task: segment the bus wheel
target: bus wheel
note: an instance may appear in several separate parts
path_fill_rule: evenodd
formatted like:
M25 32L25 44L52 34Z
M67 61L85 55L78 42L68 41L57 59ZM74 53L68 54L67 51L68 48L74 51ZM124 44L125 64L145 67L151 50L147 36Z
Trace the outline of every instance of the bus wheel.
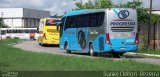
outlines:
M40 42L39 38L38 37L38 42L41 47L42 44Z
M95 52L94 52L92 44L90 44L89 48L89 52L90 56L95 56Z
M41 46L42 45L38 40L39 45Z
M41 45L41 43L38 44Z
M66 52L65 50L66 53L71 53L71 50L68 50L68 45L69 44L65 43L65 48Z
M46 47L46 44L41 44L42 47Z

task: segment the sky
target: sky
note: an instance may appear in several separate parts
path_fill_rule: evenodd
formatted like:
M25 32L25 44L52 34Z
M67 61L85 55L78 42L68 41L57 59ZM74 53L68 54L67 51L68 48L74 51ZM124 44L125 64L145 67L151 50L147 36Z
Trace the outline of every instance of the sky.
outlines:
M54 14L63 15L65 11L66 12L69 11L77 7L75 5L76 2L80 2L80 0L0 0L0 8L28 8L35 9L44 10L51 11L51 14L54 15ZM157 9L160 10L160 0L153 0L153 9ZM112 0L115 4L122 3L124 3L128 1L132 1L130 0ZM144 4L143 6L149 8L149 6L150 0L141 0L145 3ZM89 0L82 0L83 3L85 3ZM94 1L96 0L92 0L90 1Z

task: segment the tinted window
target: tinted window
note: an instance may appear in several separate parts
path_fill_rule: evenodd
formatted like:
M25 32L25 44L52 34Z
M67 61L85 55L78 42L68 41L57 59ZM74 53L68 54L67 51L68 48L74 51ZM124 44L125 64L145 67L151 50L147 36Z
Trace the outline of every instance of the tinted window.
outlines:
M11 33L13 31L11 30L7 30L7 33Z
M5 35L6 34L6 30L1 30L1 35Z
M99 26L103 24L104 20L104 13L102 12L103 13L99 13L95 16L97 16L97 26Z
M19 31L16 30L12 30L12 33L17 33Z
M104 12L99 12L101 13L95 13L82 15L72 16L67 17L66 24L65 25L65 29L70 28L86 27L94 27L102 25L104 21Z
M91 18L90 25L92 27L94 27L102 25L104 20L104 13L102 12L103 13L99 13L91 14L90 18L91 16L90 20Z
M82 26L87 27L90 25L90 19L89 21L90 16L88 15L84 15L83 19L84 21L84 25Z
M65 30L68 28L70 28L74 26L72 25L76 24L74 21L74 17L72 16L69 17L68 16L65 24ZM74 22L74 24L73 23Z
M58 23L56 22L60 22L60 20L51 19L47 19L46 22L46 26L54 26Z
M17 29L18 33L23 33L23 30L18 30Z
M97 25L97 21L96 14L91 14L90 19L91 20L90 23L90 27L95 27Z
M30 33L35 33L37 31L33 29L32 30L31 28Z
M25 33L29 33L29 30L24 30Z

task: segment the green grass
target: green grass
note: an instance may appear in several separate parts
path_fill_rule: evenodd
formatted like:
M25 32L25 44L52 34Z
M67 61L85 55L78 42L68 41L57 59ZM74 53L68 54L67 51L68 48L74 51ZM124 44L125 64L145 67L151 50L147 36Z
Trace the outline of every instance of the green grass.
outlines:
M138 53L142 53L149 54L153 54L160 55L160 50L147 49L142 49L144 50L139 50Z
M160 71L160 65L147 64L143 63L136 62L132 60L129 60L123 59L119 61L112 60L108 58L90 58L71 56L66 56L50 54L45 53L27 52L20 49L15 48L11 48L13 47L6 45L8 44L17 42L20 40L1 40L0 43L0 71L38 71Z

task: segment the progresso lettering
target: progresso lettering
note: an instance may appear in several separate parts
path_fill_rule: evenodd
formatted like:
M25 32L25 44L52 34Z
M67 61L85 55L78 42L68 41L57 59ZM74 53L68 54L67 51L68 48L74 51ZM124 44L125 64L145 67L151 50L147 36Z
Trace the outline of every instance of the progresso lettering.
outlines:
M133 26L137 23L133 22L112 22L109 24L113 27L135 27Z

